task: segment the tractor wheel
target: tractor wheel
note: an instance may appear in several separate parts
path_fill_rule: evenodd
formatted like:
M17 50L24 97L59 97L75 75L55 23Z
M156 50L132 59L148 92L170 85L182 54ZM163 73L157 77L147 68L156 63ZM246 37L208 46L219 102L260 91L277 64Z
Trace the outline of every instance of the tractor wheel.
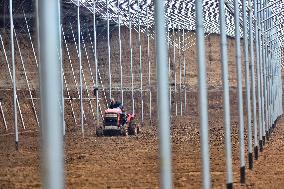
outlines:
M102 137L103 135L103 129L102 128L98 128L97 127L96 132L97 137Z
M121 130L121 134L124 136L128 136L129 132L127 126L124 126Z
M132 135L136 136L137 135L139 131L138 132L137 124L133 121L132 120L129 124L129 134Z

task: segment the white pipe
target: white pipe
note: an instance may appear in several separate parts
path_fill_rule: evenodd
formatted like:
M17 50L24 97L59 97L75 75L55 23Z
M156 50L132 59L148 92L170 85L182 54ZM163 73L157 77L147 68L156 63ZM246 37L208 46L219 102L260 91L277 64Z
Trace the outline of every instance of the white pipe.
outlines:
M205 47L204 27L203 18L203 10L202 1L195 1L196 9L196 27L197 41L196 48L197 46L198 68L198 75L199 97L199 108L200 117L199 115L200 123L200 133L201 149L202 165L203 189L211 189L210 166L209 148L208 129L208 104L207 91L206 74L206 70Z
M44 183L43 188L50 189L64 189L64 163L63 159L64 155L63 144L63 118L58 101L61 101L62 97L61 89L62 81L60 63L58 57L58 50L60 46L59 28L58 1L56 0L43 0L39 2L40 13L39 11L39 31L41 48L40 46L40 85L41 107L41 120L43 143L42 142L43 153L41 157L43 158L43 179Z
M160 148L159 146L160 152L160 188L167 189L172 189L172 171L171 148L170 125L169 97L168 90L169 83L168 80L168 68L167 64L168 57L166 40L166 29L165 24L166 26L165 15L165 4L163 0L155 0L155 15L156 37L157 69L158 93L158 103L159 125L159 136L160 136L159 140Z
M15 61L14 38L14 34L13 13L13 9L12 4L13 4L12 0L9 0L9 4L10 20L10 29L11 47L12 70L13 80L13 95L14 115L15 133L15 139L16 149L18 150L19 137L18 134L18 128L17 111L17 96L16 89L17 91L16 80L16 72Z

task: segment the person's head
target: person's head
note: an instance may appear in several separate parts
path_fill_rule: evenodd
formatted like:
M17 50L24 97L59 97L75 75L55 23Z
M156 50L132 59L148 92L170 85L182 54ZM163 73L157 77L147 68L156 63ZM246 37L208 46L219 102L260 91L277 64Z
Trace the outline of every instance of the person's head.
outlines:
M114 104L115 103L115 99L113 98L111 98L110 101L111 104Z

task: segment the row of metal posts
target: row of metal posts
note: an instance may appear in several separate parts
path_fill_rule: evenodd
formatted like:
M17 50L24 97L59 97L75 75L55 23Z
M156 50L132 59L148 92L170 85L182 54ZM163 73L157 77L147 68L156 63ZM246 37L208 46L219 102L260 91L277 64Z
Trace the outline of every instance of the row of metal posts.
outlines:
M78 31L80 31L80 22L78 22ZM261 132L260 130L260 133L262 136L265 130L264 128ZM141 59L141 41L140 43L140 59ZM82 123L82 133L84 133L83 130L84 132L83 121ZM82 99L80 96L81 102L81 109L83 106ZM142 71L140 71L141 75L140 74L141 84L142 82L142 78L141 80L142 72ZM144 113L143 108L143 104L142 107L142 119L143 117L143 111ZM142 83L141 85L141 98L142 96ZM181 110L181 116L182 114L182 104L180 108ZM252 75L254 75L253 70L255 69L251 69L252 73ZM253 87L254 85L254 76L253 78L253 83L252 81ZM240 115L240 121L238 122L242 123L241 119L242 119ZM78 21L80 20L79 17L79 11L78 14ZM185 92L185 102L186 100L186 90ZM175 52L175 44L172 46L174 46L173 49L174 47L174 52ZM261 112L260 110L259 115L261 118ZM79 43L80 43L80 37L78 37ZM79 47L79 56L80 57L80 49ZM131 19L129 21L130 23L130 27L131 25ZM265 104L263 103L259 103L259 105ZM95 10L95 3L94 5L94 12ZM180 42L180 35L179 37L179 44ZM175 90L176 88L176 81L175 83ZM264 99L268 100L266 96ZM176 115L177 113L177 106L176 108ZM262 144L260 148L262 151ZM174 54L174 61L175 59L175 53ZM254 113L256 109L257 108L254 108ZM183 39L184 37L184 31L183 33ZM133 112L134 110L134 104L133 106ZM175 82L176 80L176 75L175 76ZM121 85L121 90L122 88L122 83ZM111 93L111 88L110 90L110 95ZM265 108L262 108L262 112L263 110ZM82 59L80 58L79 59L79 61ZM265 140L263 137L262 140ZM253 61L253 57L252 55L252 59ZM140 60L140 64L141 64L141 60ZM180 74L181 76L181 72L180 70ZM255 101L254 99L254 103L255 105ZM242 108L239 109L239 110L240 111ZM240 114L241 115L242 115L241 111ZM253 90L254 90L254 87L253 88L252 86ZM94 85L97 86L97 85L98 84ZM81 110L82 112L84 111L82 110ZM268 118L269 117L265 118L268 119ZM251 28L251 23L250 26ZM180 68L181 70L181 65ZM133 92L133 87L132 90ZM97 115L99 114L98 112ZM250 31L252 31L251 29ZM139 40L141 40L140 38ZM107 42L109 43L109 41ZM78 45L80 46L80 44ZM109 46L109 44L107 45ZM253 53L252 51L251 53ZM141 66L140 69L141 70ZM176 74L176 72L174 73ZM121 96L123 97L123 95ZM253 96L255 96L254 94ZM122 99L123 102L123 98ZM242 104L241 102L240 104ZM267 106L266 108L268 108ZM255 113L254 116L255 117ZM248 117L250 117L249 115ZM255 120L257 119L253 119ZM240 128L242 128L241 126ZM255 147L257 147L256 145ZM79 10L79 7L78 8ZM180 47L180 44L179 45ZM253 64L252 65L253 67ZM185 67L184 68L185 70ZM81 74L81 71L80 72ZM150 78L149 79L150 81ZM180 79L181 81L181 78ZM180 87L181 89L181 86ZM134 98L133 99L134 101ZM151 108L150 109L151 111ZM150 114L151 116L151 113ZM256 122L255 123L256 125ZM267 131L266 132L267 134Z
M12 25L11 29L13 29L13 33L10 34L14 36L15 36L17 47L19 52L20 58L24 73L25 77L25 78L29 92L31 103L34 115L38 126L39 126L39 121L35 105L34 98L32 94L30 84L26 70L24 61L21 50L19 42L17 36L16 31L13 26L12 24L11 27ZM14 85L14 80L12 74L14 68L12 68L12 71L11 71L4 44L1 35L1 42L3 49L4 54L8 68L9 73L13 84L13 86L17 84L15 83ZM23 13L27 30L31 44L37 68L38 68L37 58L31 37L30 32L25 14L24 10ZM16 101L18 108L22 125L24 129L26 128L25 125L21 108L20 103L17 97L16 96ZM3 118L6 131L8 128L4 113L2 106L2 103L1 105L2 111L1 111ZM17 133L18 133L16 130L16 146L18 147L18 140ZM11 17L11 23L13 23L13 17ZM12 5L11 4L10 8L13 9ZM14 45L12 45L11 44L12 50ZM14 116L17 117L17 115ZM12 66L13 67L13 63Z
M134 86L133 65L132 30L132 16L129 8L129 36L130 58L130 65L131 83L132 105L132 111L135 112ZM143 86L142 79L143 81L142 64L142 50L140 32L140 14L138 14L138 18L139 24L138 22L139 45L140 79L141 104L141 120L143 124L144 113L143 92ZM109 12L107 7L106 15L107 19L108 43L107 41L108 47L108 56L109 88L109 98L112 98L112 77L111 62L110 31L110 17ZM121 42L120 19L120 12L119 1L117 5L118 7L118 15L119 33L120 61L120 68L121 72L120 75L121 79L120 80L121 96L122 104L124 101L124 94L122 82L121 47ZM147 46L149 69L149 79L148 84L151 89L151 67L149 55L150 41L149 29L149 25L147 25ZM150 119L151 121L152 99L152 93L150 88L148 93L150 93L149 98L150 104L149 109ZM79 9L78 12L78 32L80 31L80 24ZM96 2L94 2L93 6L93 10L94 16L96 12ZM186 107L187 98L186 97L186 87L185 89L184 102ZM174 65L175 63L175 39L173 43L174 53ZM176 88L177 84L176 79L176 70L175 73L175 94L177 93ZM183 108L181 103L180 106L180 114L183 115ZM185 56L184 59L184 78L186 73L185 62ZM84 133L84 128L83 123L81 121L82 133ZM83 103L81 99L81 113L83 110ZM106 6L109 7L109 1L106 1ZM179 37L179 43L178 45L180 50L180 34ZM80 46L81 41L78 39L78 46ZM81 61L80 53L79 52L79 64ZM176 116L178 112L177 109L177 101L176 104ZM99 89L98 88L98 84L95 84L95 88ZM147 21L148 19L148 6L147 8ZM183 44L184 42L184 29L183 31ZM137 2L140 11L140 5L139 7L140 2ZM180 69L180 81L181 79L181 74L182 74ZM128 1L130 8L131 1ZM97 109L97 118L99 113ZM77 2L77 6L79 6L79 2ZM181 82L180 84L180 91L181 89ZM81 72L80 70L80 78L81 76ZM96 22L93 26L95 27ZM96 89L96 94L98 91ZM96 31L96 28L93 29ZM97 56L94 57L97 59ZM80 37L78 33L78 37ZM180 68L181 70L181 65ZM80 93L81 95L81 90ZM185 112L185 107L184 110ZM82 115L81 118L82 120ZM80 51L80 47L79 50Z
M144 121L144 109L143 86L142 58L142 54L141 33L141 22L140 13L141 9L139 0L137 3L138 11L137 17L138 21L138 25L139 57L140 82L141 104L141 118L142 124ZM129 10L128 9L129 20L128 24L129 26L129 38L130 60L130 65L131 85L132 107L132 111L135 112L134 86L133 63L133 56L132 33L132 28L134 16L130 11L131 0L128 0ZM149 75L148 83L149 87L149 101L150 101L149 109L150 121L151 119L152 100L151 83L151 65L149 52L150 50L150 43L149 26L147 22L146 30L147 34L147 51ZM124 101L124 93L122 83L122 79L123 73L122 75L121 54L121 41L120 34L121 36L120 25L120 5L117 1L118 13L118 22L119 32L120 62L121 74L120 72L121 82L120 86L121 90L121 98L122 104ZM111 98L112 89L111 85L112 85L111 81L112 75L111 66L110 61L108 66L109 70L109 90L110 92L109 97ZM175 32L173 32L173 36L174 40L173 45L174 53L173 64L176 65L175 48L176 50L175 36ZM177 91L177 73L175 69L174 74L175 82L174 86L175 90L174 91L176 97ZM181 37L180 32L178 32L179 44L178 43L179 55L179 60L181 57L180 53L181 47ZM182 77L181 64L181 60L180 63L180 91L182 90L181 75ZM109 16L109 11L107 11L106 16L108 21L107 23L108 31L109 31L109 20L111 19ZM178 113L178 106L177 99L175 99L175 110L176 116ZM185 111L181 102L180 107L180 115L183 115L183 111ZM186 91L185 89L184 102L186 108L187 97L186 99ZM185 61L185 56L184 59L184 79L186 74ZM148 19L148 7L147 5L146 16L146 22ZM184 42L185 33L183 28L182 36L183 38L183 44ZM108 60L110 60L111 51L108 50ZM108 37L108 48L110 50L110 42ZM106 6L109 7L109 1L106 1ZM111 34L108 32L108 36ZM171 93L170 96L171 99ZM181 95L180 98L181 101ZM184 44L183 47L184 49Z
M257 67L258 95L258 110L259 114L258 120L256 115L257 110L256 106L257 102L255 96L255 85L254 62L254 48L252 28L252 10L251 1L249 1L249 19L250 41L250 45L251 65L248 64L248 52L247 39L245 36L245 52L246 74L246 87L247 91L250 91L249 79L249 69L251 69L252 86L253 94L254 129L255 141L255 159L258 159L258 139L259 139L260 151L262 151L265 143L265 138L269 139L269 131L273 124L275 125L276 118L282 114L281 108L276 111L271 107L283 100L278 95L278 99L271 100L271 96L275 95L275 91L271 86L274 79L271 70L273 66L271 61L268 61L268 44L266 43L268 34L264 33L263 25L259 25L258 21L263 19L263 15L256 14L257 17L255 23L256 33ZM222 66L224 94L224 118L226 142L227 182L227 188L232 188L232 166L230 128L229 92L228 79L227 54L225 24L224 1L220 1L220 6L221 44ZM239 109L240 139L241 183L245 182L244 142L244 132L242 114L242 91L241 82L242 78L240 72L240 49L238 28L239 24L237 20L239 19L238 8L239 7L237 1L235 1L235 11L236 41L236 57L238 81L238 97L239 101L238 105ZM207 151L203 149L208 147L207 141L203 141L205 135L207 137L206 129L207 131L207 104L202 104L200 100L200 115L201 119L200 123L201 133L202 152ZM197 14L196 18L197 23L196 30L198 36L204 37L202 25L200 30L198 23L202 20L202 15L197 13L203 13L201 2L196 2L196 8ZM208 174L210 175L209 168L209 159L205 163L203 160L203 178L204 188L210 188L210 180ZM248 125L249 137L249 167L251 170L253 166L252 153L252 147L251 126L249 121ZM198 52L199 66L199 73L201 68L200 67L200 63L204 63L204 54ZM203 41L198 38L198 46L200 51L204 51L204 45L201 49L200 47ZM250 107L249 105L248 118L249 116L248 122L251 118ZM250 105L250 92L247 95L247 100ZM199 83L199 89L202 93L202 83ZM244 6L244 16L246 19L246 6ZM282 88L282 86L277 89L279 94ZM244 22L243 28L247 27L246 22ZM257 136L257 127L259 132L259 138ZM267 24L264 24L265 29L267 29ZM255 12L257 12L257 6L255 6ZM259 127L256 126L259 119ZM203 159L206 159L203 152ZM261 3L256 4L261 7ZM278 75L278 80L282 80ZM204 77L202 74L198 77ZM261 32L257 31L261 28ZM244 35L247 34L246 29ZM202 111L204 107L206 111ZM272 27L271 22L269 27ZM165 182L161 185L164 186Z
M138 20L139 54L139 58L140 82L141 104L141 120L143 124L144 118L144 110L143 86L142 58L142 53L141 34L140 24L141 26L140 19L140 12L141 10L140 3L138 0L137 5L139 9L137 14ZM129 38L130 60L130 69L131 81L132 111L135 112L134 84L133 65L133 56L132 33L132 24L134 17L130 11L129 7L128 13L129 15L129 23L128 21L129 29ZM151 79L151 68L150 53L149 55L150 49L150 41L149 26L147 22L146 30L147 34L147 51L148 67L149 71L148 71L149 99L150 103L149 108L150 121L151 119L152 102ZM117 1L118 13L118 17L119 39L119 50L120 56L119 60L120 64L120 80L121 98L122 104L124 101L124 93L122 81L123 72L122 74L121 51L121 31L120 27L121 23L120 14L120 5ZM110 18L108 8L106 14L107 20L108 42L108 54L109 86L109 93L110 91L109 97L112 98L112 76L110 56L111 52L110 48L109 31ZM177 81L176 70L175 73L175 95L177 92ZM174 39L173 45L174 53L174 65L175 63L175 46L176 44ZM148 16L148 7L147 5L146 16L146 22L149 21ZM183 111L182 104L180 104L180 114L183 115ZM184 101L186 108L186 90L185 92ZM185 57L184 60L184 76L186 72L185 65ZM179 37L179 49L181 49L180 40L180 34ZM106 1L106 6L109 7L109 1ZM177 109L177 102L176 105L176 116L178 112ZM183 44L184 42L184 29L183 31ZM180 81L182 73L180 69ZM173 37L175 38L175 32L173 32ZM94 12L95 14L95 2L94 4ZM131 1L128 1L130 7ZM181 89L181 82L180 87ZM181 60L180 63L181 65Z
M5 49L4 42L2 36L0 35L1 44L3 48L3 52L7 65L9 75L12 82L13 86L15 85L13 82L13 63L12 66L12 70L11 70L8 58L7 53ZM26 128L25 125L23 118L22 112L19 100L16 96L16 102L15 106L16 108L18 107L19 112L22 126L24 130ZM18 135L18 128L15 128L16 145L16 149L18 149L18 144L19 140ZM3 120L5 116L4 117L4 112L3 115ZM14 99L15 95L14 97L13 95L13 101ZM14 93L14 90L13 91ZM14 109L14 106L13 107ZM5 120L4 121L5 123ZM7 122L6 123L7 125Z

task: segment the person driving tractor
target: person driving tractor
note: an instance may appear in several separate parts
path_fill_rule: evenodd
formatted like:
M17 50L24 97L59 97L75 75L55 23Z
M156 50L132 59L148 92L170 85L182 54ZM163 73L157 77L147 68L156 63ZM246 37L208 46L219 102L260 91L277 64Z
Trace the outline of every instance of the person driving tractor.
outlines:
M110 101L109 107L110 109L119 108L123 111L123 107L122 103L121 103L117 101L113 98L111 98Z

